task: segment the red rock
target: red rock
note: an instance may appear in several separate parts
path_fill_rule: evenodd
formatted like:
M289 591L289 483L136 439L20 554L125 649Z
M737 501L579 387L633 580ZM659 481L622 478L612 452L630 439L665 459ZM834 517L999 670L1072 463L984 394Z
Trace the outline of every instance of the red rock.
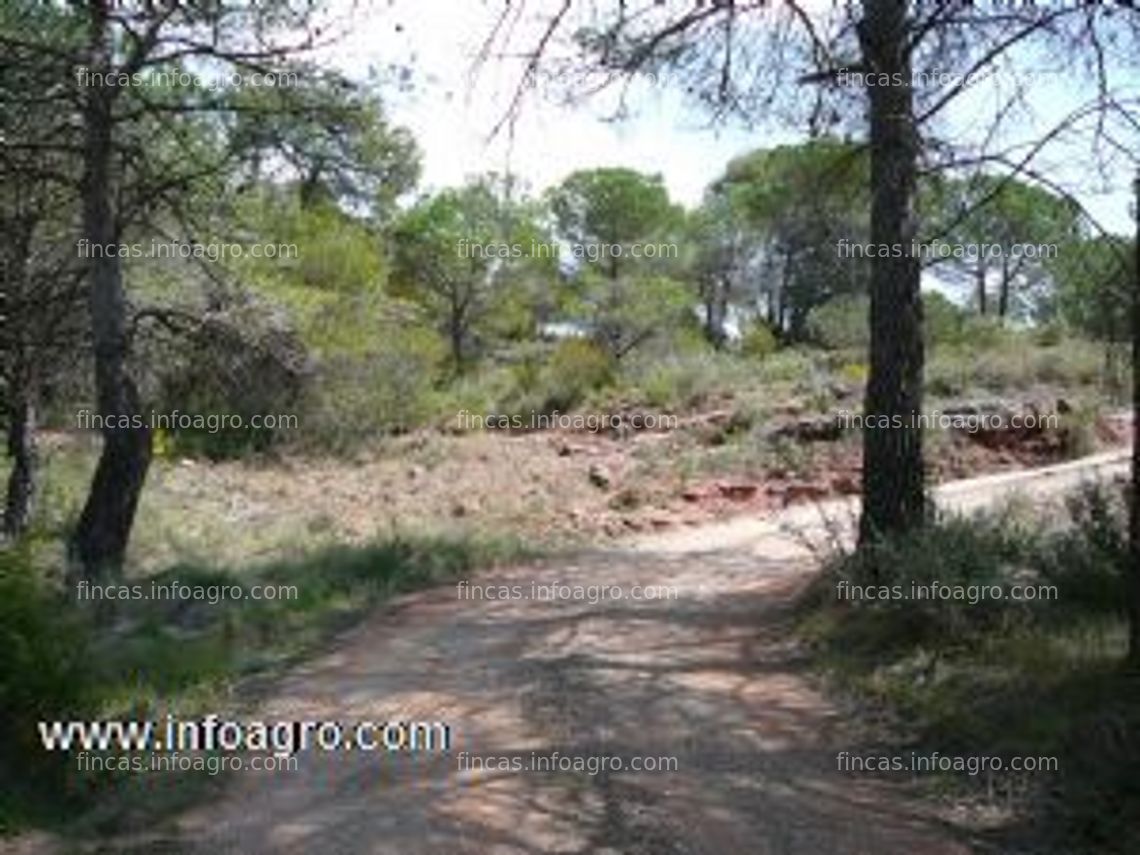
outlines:
M735 501L745 501L751 499L756 495L758 488L756 484L719 484L718 489L722 497Z
M784 505L800 501L809 501L825 498L829 493L827 487L816 483L806 482L788 484L784 489Z
M858 477L852 474L841 474L832 479L832 489L836 492L843 495L853 495L861 492L861 488Z

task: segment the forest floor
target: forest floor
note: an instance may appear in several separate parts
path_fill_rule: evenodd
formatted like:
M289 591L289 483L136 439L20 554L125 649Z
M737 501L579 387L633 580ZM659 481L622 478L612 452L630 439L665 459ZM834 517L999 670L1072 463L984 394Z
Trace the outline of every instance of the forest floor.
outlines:
M130 555L132 571L147 573L180 564L241 568L323 547L419 535L503 536L540 549L560 550L612 543L647 534L695 528L726 519L764 516L789 507L859 493L861 454L858 430L836 431L836 420L789 406L761 426L742 422L739 413L715 402L670 430L637 432L549 430L528 432L482 431L457 434L425 429L360 450L352 459L295 456L224 462L171 458L156 460L143 495ZM928 477L932 483L1047 465L1127 443L1129 420L1115 415L1100 415L1081 423L1065 416L1056 430L936 431L927 436ZM91 435L56 434L45 437L45 507L57 509L49 526L63 530L81 502L96 455ZM1029 399L1009 401L1011 413L1047 412L1049 405Z

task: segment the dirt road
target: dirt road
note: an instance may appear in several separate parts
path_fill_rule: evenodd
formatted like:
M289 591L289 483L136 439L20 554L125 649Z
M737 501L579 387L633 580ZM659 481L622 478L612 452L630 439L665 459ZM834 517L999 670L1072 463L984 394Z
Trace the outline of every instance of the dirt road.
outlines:
M742 521L649 539L623 547L479 576L480 585L605 585L674 587L677 599L603 601L463 600L452 586L401 598L340 642L335 650L289 675L260 715L268 719L440 719L452 725L454 742L448 754L309 753L294 772L235 774L223 798L200 807L147 839L120 842L115 851L221 853L367 853L399 855L450 853L842 853L966 853L970 846L911 799L906 780L873 779L837 770L837 752L853 748L854 730L847 716L813 684L787 631L788 605L813 564L803 540L819 540L821 515L842 521L852 515L851 505L791 509L776 519ZM1018 490L1042 497L1094 472L1102 475L1124 467L1123 454L1033 473L977 479L940 488L939 501L964 509ZM628 767L621 771L526 771L532 755L566 758L617 757ZM459 754L515 758L525 768L508 771L459 769ZM677 771L631 771L636 758L676 758Z

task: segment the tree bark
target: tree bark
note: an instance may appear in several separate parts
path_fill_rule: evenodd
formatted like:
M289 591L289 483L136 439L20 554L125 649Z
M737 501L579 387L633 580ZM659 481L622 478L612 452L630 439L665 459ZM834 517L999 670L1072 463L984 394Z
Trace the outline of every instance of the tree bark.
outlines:
M913 420L921 411L924 356L919 260L905 251L901 257L874 257L871 269L870 332L870 368L864 404L866 414L902 418L901 428L864 430L860 544L920 527L926 520L922 433ZM858 34L866 67L900 84L868 87L872 190L871 243L910 247L916 231L915 215L917 146L908 37L907 4L892 0L865 0Z
M1130 569L1127 582L1128 588L1129 636L1128 661L1134 669L1140 670L1140 172L1138 172L1134 185L1137 207L1136 243L1134 249L1134 263L1131 314L1133 406L1133 427L1132 470L1130 504Z
M37 387L34 368L36 361L33 325L21 313L20 305L32 298L29 270L32 236L35 229L34 215L18 203L11 221L5 216L5 223L10 233L5 236L7 241L0 253L0 277L3 281L3 292L0 296L0 321L4 321L3 336L5 349L8 423L6 449L12 467L7 480L3 517L0 521L0 533L9 538L18 538L27 528L34 502L37 471L37 457L35 443L35 394Z
M126 303L119 257L106 252L94 252L89 271L89 303L94 347L95 387L98 411L102 418L103 445L93 480L70 544L71 557L85 578L93 579L120 573L139 500L151 458L151 430L141 411L138 393L127 366L128 346ZM112 200L115 188L112 168L114 115L113 111L114 89L95 85L85 89L84 120L83 233L93 247L117 243L119 232ZM111 68L111 49L106 5L98 3L91 5L91 57L89 66L96 71Z
M987 313L986 267L982 263L975 271L977 300L979 313L983 318Z
M704 302L705 316L705 335L708 342L716 349L723 349L726 339L725 323L727 314L729 290L731 286L726 278L718 280L712 277L705 287L707 289Z
M30 394L24 389L14 395L9 405L9 422L7 434L7 453L13 464L7 482L5 507L2 524L3 534L10 538L17 538L26 531L34 505L38 464L38 457L35 439L35 408Z
M1002 262L998 309L998 316L1003 322L1007 316L1009 303L1011 279L1011 274L1008 257L1003 254Z

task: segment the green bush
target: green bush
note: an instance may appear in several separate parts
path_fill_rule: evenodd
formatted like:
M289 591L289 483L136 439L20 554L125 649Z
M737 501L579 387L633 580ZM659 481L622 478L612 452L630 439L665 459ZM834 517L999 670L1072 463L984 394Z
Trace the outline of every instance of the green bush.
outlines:
M639 384L642 396L647 404L658 409L683 409L697 404L710 390L706 383L705 360L681 359L672 359L657 364L642 376Z
M175 343L159 346L147 355L147 364L155 366L154 410L160 414L178 414L165 427L160 452L224 459L264 450L291 436L290 428L254 426L255 417L294 417L308 377L308 352L292 327L270 305L235 302L205 316L188 335Z
M865 351L869 346L870 337L868 320L869 316L869 297L853 295L848 295L834 298L812 310L808 315L807 324L808 334L812 341L827 349L856 349Z
M1124 617L1127 600L1127 575L1130 570L1130 559L1126 497L1122 490L1113 490L1091 484L1069 498L1068 507L1072 525L1054 535L1042 555L1041 567L1044 578L1058 587L1058 601L1064 603L1069 613L1084 612Z
M900 645L962 643L1004 622L1028 620L1026 604L989 595L982 589L1007 588L1015 575L1035 553L1036 535L1000 517L967 518L948 515L917 531L889 540L879 541L842 559L832 570L831 585L844 581L855 585L893 588L892 596L852 600L852 608L877 612L883 622L896 628L890 643ZM910 591L932 584L961 587L962 599L911 598Z
M1034 782L1008 768L983 782L964 776L945 776L938 783L940 791L978 797L1006 792L1025 821L992 830L985 848L1000 851L1132 853L1129 821L1140 806L1135 770L1140 759L1140 681L1120 664L1127 646L1126 583L1130 570L1124 491L1103 488L1082 492L1072 500L1070 522L1020 525L1014 516L938 520L927 529L836 562L805 599L801 627L816 643L821 665L866 703L886 708L894 719L906 722L905 747L951 754L1057 757L1057 772ZM982 600L971 606L966 600L873 601L837 598L836 583L845 579L862 585L938 581L944 584L1006 585L1009 581L1056 586L1054 594L1030 601Z
M1005 326L1003 320L989 316L968 315L964 320L962 326L962 343L972 350L994 350L1004 346L1006 347L1016 344L1019 338L1019 333Z
M817 369L817 360L812 352L804 348L788 348L778 352L755 368L752 374L760 383L775 383L796 382L812 375Z
M649 406L660 409L681 410L697 406L709 397L744 388L750 377L752 365L729 353L706 350L698 353L676 354L653 360L638 360L627 367L626 382L633 390L635 396Z
M307 389L296 438L299 444L324 450L346 451L377 436L407 431L426 422L433 413L435 388L446 357L444 344L432 330L412 325L385 327L378 331L374 345L364 354L334 354L319 364Z
M1042 346L1049 347L1053 347L1061 344L1067 336L1067 331L1066 327L1063 323L1056 321L1051 321L1042 324L1033 330L1033 337L1036 343Z
M945 344L962 344L967 313L938 291L925 291L923 297L924 335L928 346L935 346Z
M0 725L0 826L18 821L17 817L30 796L51 793L56 800L65 791L70 756L64 752L46 752L40 741L38 723L42 721L88 718L95 702L88 629L82 616L36 575L28 558L20 552L4 550L0 552L0 710L4 711Z
M570 410L582 403L588 394L612 384L615 377L615 362L604 349L587 338L570 338L559 343L554 350L544 370L540 372L541 398L539 409L545 412Z
M741 353L747 357L759 359L763 359L775 353L779 347L779 342L769 326L762 322L756 322L748 327L741 337L740 346Z

